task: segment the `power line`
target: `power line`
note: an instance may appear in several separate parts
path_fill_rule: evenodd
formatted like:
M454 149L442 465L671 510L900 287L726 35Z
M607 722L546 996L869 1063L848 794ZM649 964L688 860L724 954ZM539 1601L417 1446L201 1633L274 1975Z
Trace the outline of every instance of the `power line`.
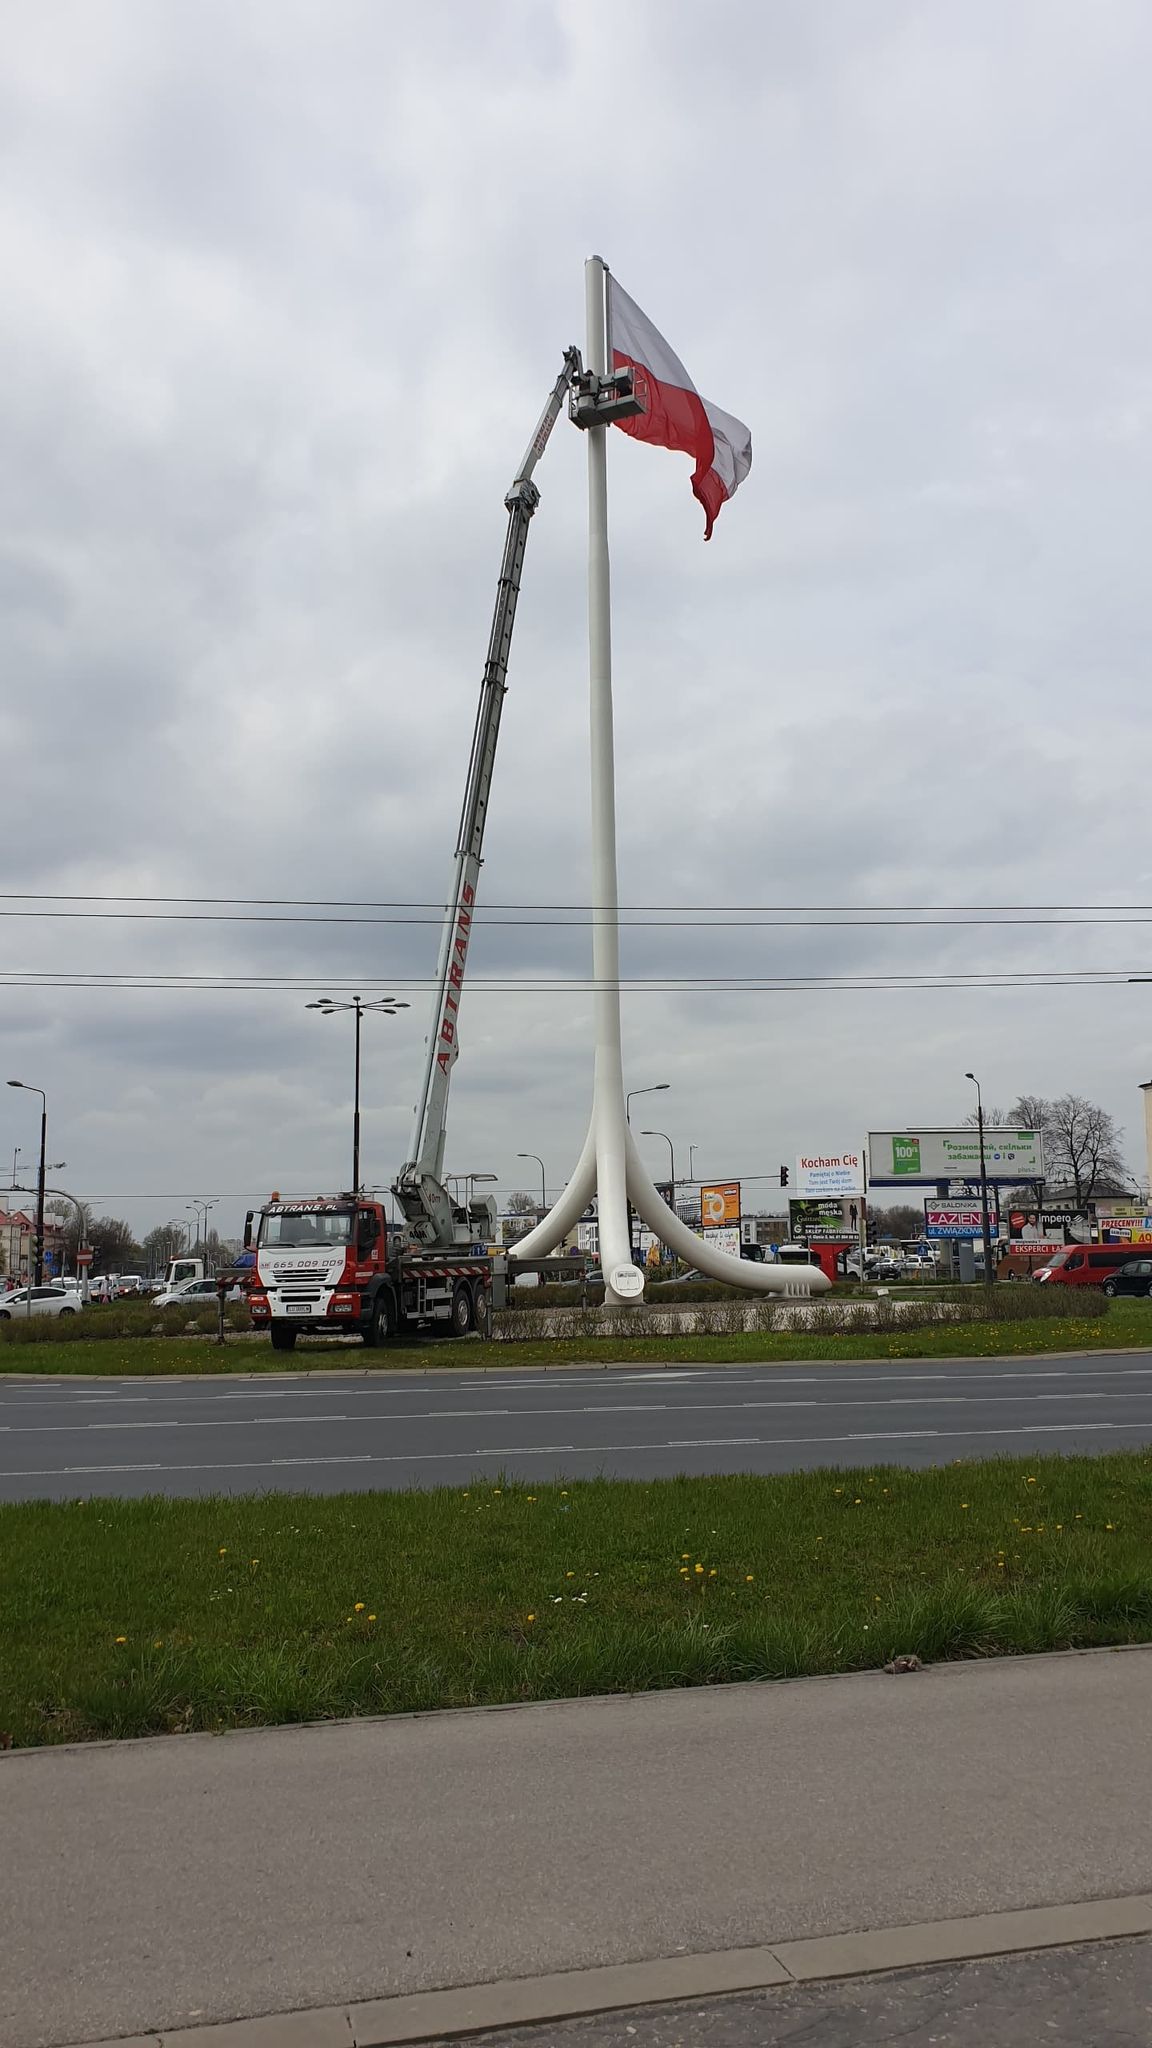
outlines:
M843 993L978 989L1124 986L1133 970L1074 970L1054 969L999 974L944 971L935 975L847 975L772 977L712 977L702 976L627 978L605 983L582 977L546 980L476 978L468 983L468 994L543 995L593 993L605 987L627 994ZM118 978L33 972L24 975L5 972L0 973L0 987L8 989L77 990L132 993L296 994L321 985L340 988L403 987L427 993L439 985L431 978L359 977L349 982L322 975L303 980L176 977L150 979L143 976Z
M162 895L113 892L56 892L0 891L0 902L150 903L242 908L284 908L313 909L334 908L379 910L398 909L443 911L446 906L441 899L372 899L244 898L191 895ZM707 912L731 911L745 914L773 912L942 911L995 912L1152 910L1152 904L1076 903L964 904L722 904L639 904L618 906L628 912L669 912L675 910ZM583 902L492 903L487 908L503 911L548 911L595 910L595 905Z
M623 929L677 930L699 928L714 932L744 929L814 930L884 928L932 929L1118 926L1152 924L1152 914L1094 915L947 915L824 915L754 916L724 912L701 916L621 916L617 918L504 916L476 912L472 930L484 928L579 930L600 923ZM274 914L259 912L18 909L0 908L0 918L35 920L228 923L280 926L322 925L328 928L442 926L444 916L324 916L312 913Z

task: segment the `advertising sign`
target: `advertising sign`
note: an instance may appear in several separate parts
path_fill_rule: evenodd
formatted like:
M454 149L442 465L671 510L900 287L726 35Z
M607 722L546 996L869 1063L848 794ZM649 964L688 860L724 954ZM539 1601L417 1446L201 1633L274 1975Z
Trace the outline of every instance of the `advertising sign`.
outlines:
M789 1220L790 1236L793 1241L807 1243L843 1243L856 1240L859 1235L859 1201L826 1198L789 1201Z
M859 1149L848 1149L840 1152L799 1154L796 1158L795 1185L798 1197L802 1199L841 1196L860 1196L864 1193L863 1170L863 1156Z
M1042 1209L1013 1207L1007 1214L1008 1234L1013 1244L1019 1243L1021 1249L1044 1249L1059 1248L1072 1244L1083 1244L1091 1241L1091 1226L1088 1214L1067 1209Z
M943 1203L935 1198L927 1198L925 1205L925 1235L932 1240L978 1239L982 1237L982 1214L979 1200L974 1204L967 1201ZM998 1220L995 1206L989 1202L989 1223L991 1235L995 1237L998 1231Z
M1100 1241L1107 1244L1130 1244L1142 1246L1152 1244L1152 1215L1131 1213L1127 1214L1116 1214L1100 1219Z
M947 1182L955 1179L980 1180L980 1138L976 1127L965 1128L870 1132L868 1139L869 1183L881 1187ZM1012 1183L1043 1178L1044 1170L1041 1132L986 1125L984 1137L987 1180Z
M705 1231L702 1227L697 1233L713 1248L723 1252L734 1258L739 1258L741 1254L741 1237L739 1224L711 1226Z
M702 1186L700 1192L700 1216L702 1225L706 1230L739 1223L741 1211L741 1188L739 1183L725 1183L709 1186Z

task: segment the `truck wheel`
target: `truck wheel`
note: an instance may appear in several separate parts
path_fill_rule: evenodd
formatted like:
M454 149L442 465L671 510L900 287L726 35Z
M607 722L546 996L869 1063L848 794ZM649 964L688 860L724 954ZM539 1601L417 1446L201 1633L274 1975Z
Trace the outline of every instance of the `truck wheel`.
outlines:
M384 1287L377 1296L372 1308L369 1323L364 1335L365 1344L369 1347L381 1347L387 1344L396 1333L396 1316L392 1293Z
M290 1352L294 1350L298 1333L296 1325L277 1319L271 1322L270 1329L272 1349L283 1352Z
M454 1337L465 1337L472 1331L475 1320L475 1306L472 1291L466 1283L461 1283L456 1287L453 1297L450 1315L451 1332Z
M480 1337L485 1340L491 1338L492 1319L491 1295L487 1288L477 1290L476 1303L476 1328Z

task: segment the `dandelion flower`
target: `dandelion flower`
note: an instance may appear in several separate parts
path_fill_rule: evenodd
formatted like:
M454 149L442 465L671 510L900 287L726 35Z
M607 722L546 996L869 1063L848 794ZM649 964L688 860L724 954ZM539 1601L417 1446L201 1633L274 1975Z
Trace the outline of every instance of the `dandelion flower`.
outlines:
M702 1574L704 1569L701 1563L697 1562L694 1568L696 1574Z
M163 1645L161 1639L155 1639L153 1643L153 1649L160 1649Z
M365 1607L365 1603L361 1601L354 1603L354 1612L359 1613L363 1612Z
M367 1619L370 1623L374 1623L376 1621L377 1617L375 1613L368 1613Z
M220 1546L218 1553L221 1557L227 1555L227 1550L225 1546Z
M115 1638L116 1644L121 1645L126 1644L127 1639L125 1635L120 1635Z
M746 1577L746 1583L754 1583L754 1575L748 1574Z
M532 1623L536 1620L535 1612L527 1614L526 1619L527 1623Z

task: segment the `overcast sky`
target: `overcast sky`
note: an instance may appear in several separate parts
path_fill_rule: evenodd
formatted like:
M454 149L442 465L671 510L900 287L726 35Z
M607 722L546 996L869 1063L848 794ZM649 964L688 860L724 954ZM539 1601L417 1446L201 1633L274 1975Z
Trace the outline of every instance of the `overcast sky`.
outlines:
M299 985L269 993L10 987L0 1009L5 1071L47 1089L58 1180L143 1229L215 1194L225 1231L270 1187L330 1189L348 1178L351 1022L306 1013L316 994L394 988L413 1008L365 1023L365 1174L386 1182L406 1153L429 997L400 984L434 967L436 924L271 923L46 917L13 893L435 902L446 890L512 473L567 342L583 338L583 258L598 248L714 401L752 425L754 470L706 548L686 459L610 436L621 902L642 906L1147 905L1152 311L1148 281L1152 16L1142 0L877 0L423 0L50 0L8 15L0 96L0 472L6 973L273 976ZM626 994L627 1084L673 1084L633 1116L671 1133L681 1174L770 1176L800 1148L857 1144L869 1127L960 1120L977 1071L989 1103L1074 1089L1113 1111L1143 1172L1139 1084L1152 1072L1152 987ZM488 906L586 905L589 896L583 443L562 423L541 469L481 886ZM591 1093L591 1000L530 985L588 973L590 934L544 923L479 931L468 992L447 1164L534 1187L536 1151L557 1187L580 1149ZM717 927L624 932L626 977L1152 971L1148 925ZM0 1139L33 1160L38 1103L12 1093Z

